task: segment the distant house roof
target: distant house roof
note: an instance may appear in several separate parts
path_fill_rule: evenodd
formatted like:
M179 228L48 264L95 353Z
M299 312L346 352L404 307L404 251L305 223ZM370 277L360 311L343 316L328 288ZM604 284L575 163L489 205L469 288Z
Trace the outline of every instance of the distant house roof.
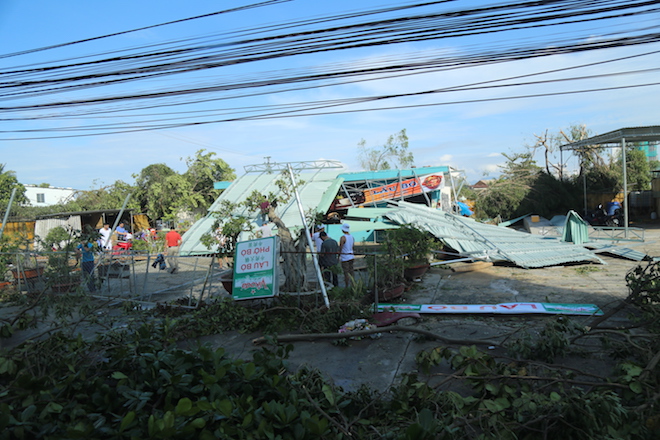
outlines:
M478 181L471 187L474 189L484 189L488 187L493 181L495 179L483 179Z
M37 219L58 218L80 215L88 215L103 214L114 215L119 213L122 209L107 209L105 210L76 211L68 212L64 212L48 214L41 215L37 216ZM135 210L131 208L124 209L124 213L131 213Z

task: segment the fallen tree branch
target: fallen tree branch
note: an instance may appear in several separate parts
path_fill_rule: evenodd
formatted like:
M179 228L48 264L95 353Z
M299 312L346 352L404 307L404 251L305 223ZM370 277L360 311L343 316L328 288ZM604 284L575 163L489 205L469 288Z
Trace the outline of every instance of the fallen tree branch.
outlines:
M596 336L600 334L610 334L620 336L626 339L627 343L641 351L644 351L644 348L636 344L632 339L630 334L625 333L622 331L612 330L598 329L596 330L590 330L589 332L581 334L575 336L570 339L570 343L573 344L579 339L590 336ZM657 336L653 334L637 334L633 336L636 338L653 338Z
M367 336L378 333L391 332L395 331L421 334L430 338L439 340L448 345L478 345L499 346L500 344L493 341L476 340L468 339L452 339L444 337L428 331L412 327L393 325L374 329L362 330L343 333L322 333L304 334L282 335L276 335L268 338L262 337L253 339L253 344L258 345L271 342L287 342L306 341L343 339L353 337Z
M653 357L647 365L642 372L639 377L640 381L644 381L650 375L652 371L654 371L656 367L660 361L660 351L653 356Z
M438 373L439 376L447 376L447 379L470 380L479 380L492 381L506 379L524 380L533 381L543 381L567 383L594 387L599 387L616 388L628 390L630 386L613 382L592 382L569 379L565 378L534 376L506 375L473 376L469 375L466 376L454 374L448 374Z
M493 358L500 359L504 359L513 362L541 367L553 370L566 370L574 372L578 374L578 375L592 377L604 381L608 379L602 376L587 372L574 367L559 364L555 364L538 361L527 359L518 359L503 355L499 354L493 354Z
M302 390L303 390L307 397L309 402L315 407L317 411L340 430L344 434L349 437L353 437L352 433L345 428L338 422L320 407L320 405L315 401L307 390L305 386L302 386Z

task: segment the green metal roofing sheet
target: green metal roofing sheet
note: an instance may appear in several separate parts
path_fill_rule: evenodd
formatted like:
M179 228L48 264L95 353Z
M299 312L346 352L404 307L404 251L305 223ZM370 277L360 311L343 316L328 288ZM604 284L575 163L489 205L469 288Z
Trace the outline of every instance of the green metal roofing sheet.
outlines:
M512 225L518 222L531 215L532 214L528 214L512 219L498 223L497 226L503 227L507 227Z
M393 210L391 206L390 208L349 208L346 215L347 217L358 218L364 218L373 219L383 217L387 213Z
M576 212L571 210L566 217L564 225L562 239L566 242L571 242L578 245L589 241L589 231L590 225L579 216Z
M421 205L398 201L398 209L386 215L388 219L401 224L411 224L432 234L463 256L495 261L508 261L525 268L535 268L577 262L604 262L594 254L581 246L563 242L556 238L549 238L477 222L472 219L459 216Z
M228 188L233 182L231 181L221 181L217 182L214 182L214 189L221 189L223 190Z
M183 240L180 251L181 255L198 255L213 252L200 243L201 236L211 231L212 226L216 219L216 213L222 205L223 201L228 201L236 204L244 201L255 190L263 194L282 194L276 182L283 175L278 172L261 171L245 174L234 181L219 197L211 206L206 217L196 222L183 236ZM303 182L297 187L305 213L311 209L324 212L329 208L334 196L341 185L341 180L337 179L338 170L319 169L314 171L300 172L299 179ZM286 203L279 203L276 209L282 221L293 231L302 229L302 222L294 196ZM258 212L250 212L244 208L238 208L231 214L235 216L242 215L254 219L254 227L257 228ZM283 178L288 179L288 175Z
M583 246L592 250L597 253L604 253L624 258L635 261L640 261L649 260L650 258L646 253L629 248L615 245L613 244L599 243L595 243L591 242Z

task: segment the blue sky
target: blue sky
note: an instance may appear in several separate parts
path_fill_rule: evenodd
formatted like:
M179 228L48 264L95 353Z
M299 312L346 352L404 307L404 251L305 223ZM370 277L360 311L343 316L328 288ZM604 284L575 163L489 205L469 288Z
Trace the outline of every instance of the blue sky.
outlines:
M496 176L503 153L520 152L535 141L534 135L584 123L595 135L624 127L658 125L659 86L651 86L517 99L487 100L524 95L546 95L558 92L640 85L657 81L658 71L592 77L596 75L660 68L659 43L631 47L608 49L388 78L372 76L369 81L200 104L199 109L280 104L419 92L583 65L646 53L651 55L527 78L525 82L580 76L593 76L584 80L396 98L366 107L408 107L388 110L220 123L152 131L61 139L20 140L16 130L44 127L43 121L3 121L0 145L0 163L15 171L20 181L27 184L49 183L55 186L87 189L119 180L133 182L132 176L151 163L165 163L179 172L185 171L184 159L202 148L215 153L241 174L245 165L262 163L267 156L278 162L329 159L343 161L349 170L360 170L356 144L363 138L369 147L384 143L388 136L406 128L417 166L449 165L465 171L471 183L487 175ZM354 65L415 57L457 56L526 42L550 46L563 39L580 37L581 41L597 40L607 33L660 27L657 14L606 22L531 30L508 34L490 34L313 54L209 70L184 77L169 77L107 89L75 91L65 96L74 99L124 91L128 93L199 84L249 75L259 78L272 72L325 70L329 66ZM6 0L0 2L0 55L103 35L212 12L250 2L190 0L96 2L73 0L63 2ZM0 59L0 71L28 64L42 65L46 62L189 37L206 35L379 6L405 4L410 2L294 0L290 2L141 31L71 47ZM495 3L479 1L457 1L438 6L434 10L462 9ZM47 96L23 101L7 99L0 103L0 107L60 99ZM82 125L100 121L74 117L49 124ZM343 110L363 110L366 105L354 105ZM77 108L55 110L76 115ZM0 117L17 116L15 112L0 112Z

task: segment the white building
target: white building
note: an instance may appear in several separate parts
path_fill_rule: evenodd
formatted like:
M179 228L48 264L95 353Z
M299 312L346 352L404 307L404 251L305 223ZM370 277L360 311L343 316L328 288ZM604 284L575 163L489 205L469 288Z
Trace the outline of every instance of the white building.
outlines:
M49 187L41 187L43 186L25 184L24 186L26 189L25 195L31 206L35 206L40 207L66 203L74 199L77 190L71 188Z

